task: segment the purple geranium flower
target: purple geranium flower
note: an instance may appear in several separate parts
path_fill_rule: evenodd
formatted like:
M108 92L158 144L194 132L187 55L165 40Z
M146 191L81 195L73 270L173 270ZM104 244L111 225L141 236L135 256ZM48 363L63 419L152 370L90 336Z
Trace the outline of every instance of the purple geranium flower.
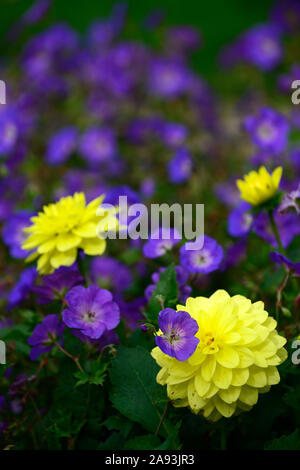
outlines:
M289 125L287 120L284 115L275 111L271 108L264 107L260 109L259 115L254 116L250 116L245 119L245 127L251 136L252 142L262 150L269 152L273 154L278 154L283 151L287 144L289 129Z
M10 292L8 296L8 309L12 308L16 306L25 299L32 288L34 284L35 280L37 276L37 271L35 267L29 267L22 272L20 277L18 281Z
M84 279L78 270L77 265L72 265L74 266L68 267L63 266L56 270L52 274L43 276L42 280L43 284L41 285L35 286L32 288L33 292L37 295L37 299L38 303L43 304L49 303L55 300L62 300L67 291L71 290L73 287L84 284Z
M19 135L19 120L17 116L15 111L9 108L0 114L0 155L5 155L11 152L14 148L17 142Z
M193 273L198 273L198 272L207 274L214 271L218 269L220 265L223 258L223 250L221 246L216 242L216 240L208 236L204 236L204 243L202 249L191 250L187 250L186 244L181 247L180 252L180 260L181 264L188 272Z
M282 254L278 252L271 252L270 255L271 260L275 263L278 264L283 264L289 269L290 269L294 270L296 274L300 275L300 262L297 262L295 263L290 260L285 256Z
M255 66L264 71L272 69L278 65L282 59L283 53L280 30L272 24L262 24L255 26L245 33L242 40L242 46L244 59Z
M46 154L46 158L47 162L51 165L57 165L65 162L75 149L76 145L77 136L77 132L76 128L70 126L59 130L49 140Z
M187 70L181 62L160 59L156 59L151 64L149 74L149 87L152 94L167 98L174 98L183 93L187 90L189 74Z
M3 227L2 236L4 242L10 249L10 255L14 258L18 259L22 259L28 256L29 252L20 248L27 235L24 233L23 229L31 225L30 218L34 215L30 211L24 210L20 210L12 215L7 221Z
M91 163L95 163L99 162L106 161L116 156L117 149L117 145L115 136L113 130L109 128L89 128L83 135L80 140L79 146L79 150L83 156L87 161Z
M185 361L193 354L197 347L199 340L195 335L199 328L197 323L186 311L176 311L167 307L159 313L159 327L163 334L161 336L157 335L155 341L158 347L166 354L180 361Z
M229 214L228 221L228 232L231 236L236 237L240 237L245 235L249 233L251 229L253 221L253 215L248 212L251 206L247 202L243 202Z
M93 257L91 264L91 278L93 283L98 284L104 288L112 288L121 291L127 290L131 287L133 280L132 275L130 269L126 265L115 259L110 257L100 256L102 257Z
M168 163L168 176L170 181L175 184L179 184L185 182L190 178L192 170L193 162L192 158L189 152L184 148L179 148L175 153L171 160Z
M31 360L36 360L40 355L50 351L57 342L62 345L62 339L61 337L65 328L64 324L60 320L59 316L54 314L50 314L45 317L42 322L36 326L32 334L28 340L28 342L32 347L30 354Z
M150 237L143 247L143 253L145 257L150 258L155 258L159 257L163 255L181 240L181 236L179 232L175 229L169 229L162 227L154 232Z
M163 122L161 125L160 136L165 145L172 148L175 148L183 144L188 134L188 130L186 126L182 124L174 122Z
M80 286L75 287L65 296L69 307L62 312L63 319L68 327L78 329L85 335L93 339L99 339L106 330L111 330L117 326L120 320L120 311L118 305L113 300L112 294L107 290L102 289L94 285L92 285L87 288Z

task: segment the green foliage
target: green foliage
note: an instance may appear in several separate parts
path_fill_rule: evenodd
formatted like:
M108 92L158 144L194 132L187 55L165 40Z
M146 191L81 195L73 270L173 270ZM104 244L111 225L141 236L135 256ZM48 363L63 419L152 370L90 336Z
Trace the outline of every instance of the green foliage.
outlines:
M292 433L288 435L284 435L277 439L275 439L267 443L265 447L265 450L300 450L300 434L298 429Z
M155 378L159 369L155 362L150 356L148 351L138 346L135 348L129 348L121 347L118 351L116 358L113 361L110 375L112 384L113 385L110 396L111 401L114 407L129 419L142 425L148 431L155 432L159 426L166 400L162 387L157 384ZM159 432L165 435L167 434L169 427L165 419Z
M168 308L166 307L174 308L176 305L178 295L178 291L176 277L176 273L174 268L174 264L170 264L165 271L161 273L155 289L150 300L147 308L146 315L148 320L156 325L158 321L158 315L162 308Z

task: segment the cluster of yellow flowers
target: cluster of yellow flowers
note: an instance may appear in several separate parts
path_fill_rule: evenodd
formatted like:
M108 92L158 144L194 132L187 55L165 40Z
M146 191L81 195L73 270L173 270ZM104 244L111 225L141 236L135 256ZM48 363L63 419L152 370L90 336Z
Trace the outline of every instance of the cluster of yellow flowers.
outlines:
M281 381L276 366L282 363L286 358L287 354L283 347L287 340L276 332L276 322L264 309L264 305L261 301L253 303L248 299L240 295L231 296L224 290L218 290L210 298L200 297L187 299L186 305L177 305L177 311L187 311L197 322L199 327L196 337L200 340L197 349L186 361L180 361L165 354L157 347L153 349L152 355L161 368L157 376L157 382L162 385L167 384L167 392L174 405L180 407L189 406L194 413L202 412L205 417L212 421L216 421L222 417L230 417L235 413L250 409L257 402L259 393L267 392L271 386Z
M116 216L116 211L103 210L99 216L101 206L104 196L98 197L86 205L86 202L84 193L76 193L72 196L64 197L54 204L50 204L43 207L43 211L36 216L31 218L32 225L24 229L29 235L21 247L26 250L35 250L33 254L28 257L26 261L31 261L38 258L37 267L41 274L49 274L61 266L71 266L76 260L78 249L82 249L87 255L101 255L105 250L107 241L96 232L103 221L102 231L118 228L118 220Z

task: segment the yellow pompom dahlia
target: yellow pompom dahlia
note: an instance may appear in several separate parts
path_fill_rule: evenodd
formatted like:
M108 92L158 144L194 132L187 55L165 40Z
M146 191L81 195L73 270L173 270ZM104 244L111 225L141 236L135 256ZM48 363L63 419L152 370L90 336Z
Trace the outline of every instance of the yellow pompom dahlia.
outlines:
M151 354L161 368L157 376L157 382L162 385L167 385L168 396L173 402L174 406L182 407L189 406L194 413L203 413L204 417L215 422L223 416L229 418L235 413L250 409L257 402L259 393L263 393L269 390L271 385L279 383L280 377L276 366L282 363L287 357L287 352L283 347L287 340L276 332L276 322L264 309L264 305L261 301L253 303L242 295L236 295L231 298L225 290L218 290L210 298L200 297L187 299L185 306L177 305L177 311L187 312L197 322L199 329L195 336L199 339L198 346L192 355L185 361L180 361L163 353L157 346L153 349Z
M274 170L272 174L269 174L265 167L261 166L258 172L252 171L248 174L244 176L244 180L237 180L237 185L240 191L240 197L254 206L258 205L272 198L276 193L278 189L282 174L282 167L278 167Z
M43 211L38 213L38 215L31 218L32 225L23 230L29 235L21 247L26 250L36 250L27 259L28 262L38 257L37 267L40 274L49 274L61 266L70 266L75 262L77 255L78 249L82 249L87 255L101 255L105 251L106 245L105 239L99 236L99 226L104 231L118 228L118 220L116 216L117 210L100 209L104 196L98 197L86 205L86 202L84 193L75 193L74 195L61 198L58 202L43 207Z

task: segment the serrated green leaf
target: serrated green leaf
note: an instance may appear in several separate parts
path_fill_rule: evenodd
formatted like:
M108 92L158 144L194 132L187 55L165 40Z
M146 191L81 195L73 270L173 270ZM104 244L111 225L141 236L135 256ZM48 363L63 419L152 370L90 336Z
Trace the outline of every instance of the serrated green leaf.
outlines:
M139 423L148 431L155 432L161 419L165 402L163 400L162 393L164 393L164 389L156 383L156 375L159 369L157 365L150 355L148 351L138 346L135 348L129 348L121 347L112 363L112 368L110 374L113 386L110 396L113 406L129 419ZM168 427L165 419L161 427L161 432L167 434Z
M176 274L174 264L170 264L165 271L160 274L160 278L152 295L146 310L147 318L150 322L157 324L158 320L158 315L162 308L161 299L164 298L164 308L169 307L173 309L176 305L178 294L178 290L176 278Z
M152 450L157 448L160 444L160 440L157 436L149 434L147 435L138 436L134 438L127 441L124 447L124 449L129 450Z

